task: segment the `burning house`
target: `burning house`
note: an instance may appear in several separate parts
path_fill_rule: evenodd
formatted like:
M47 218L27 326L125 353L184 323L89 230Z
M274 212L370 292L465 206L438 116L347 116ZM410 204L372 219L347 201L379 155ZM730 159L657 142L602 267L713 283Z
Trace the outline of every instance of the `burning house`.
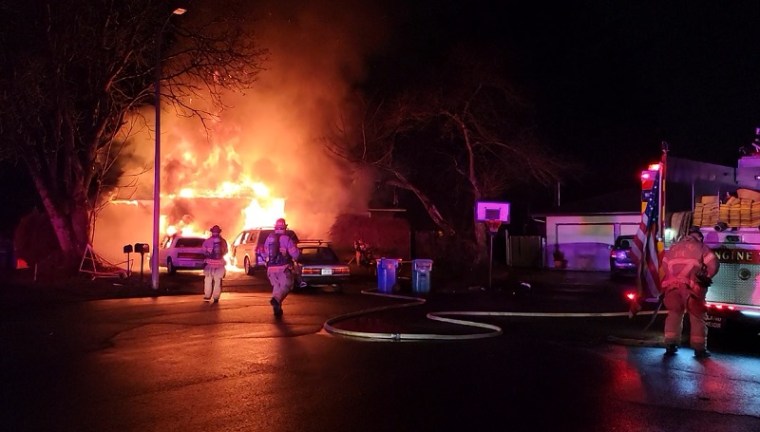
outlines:
M261 44L273 53L254 88L245 94L231 93L223 95L225 108L221 110L202 100L187 101L212 116L204 122L177 113L172 107L164 106L161 118L161 204L160 237L177 232L204 235L210 226L217 224L223 227L225 237L231 239L244 228L272 225L277 217L286 217L291 227L307 238L326 238L337 216L342 213L366 212L371 182L348 170L325 151L321 140L352 111L350 103L355 82L363 75L363 55L381 40L375 36L359 38L355 35L374 31L366 23L347 13L342 20L325 7L304 5L271 6L255 23ZM152 242L154 129L149 112L138 115L124 129L123 140L129 149L118 161L123 186L114 190L111 199L97 214L93 245L98 254L109 260L121 261L123 245Z

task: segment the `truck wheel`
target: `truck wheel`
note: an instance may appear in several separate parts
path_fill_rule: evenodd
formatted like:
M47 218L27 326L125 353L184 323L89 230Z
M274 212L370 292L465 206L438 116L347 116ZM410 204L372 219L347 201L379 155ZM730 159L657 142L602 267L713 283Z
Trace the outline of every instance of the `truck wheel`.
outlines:
M254 269L251 265L250 260L247 256L244 259L244 269L246 274L250 276L254 276Z

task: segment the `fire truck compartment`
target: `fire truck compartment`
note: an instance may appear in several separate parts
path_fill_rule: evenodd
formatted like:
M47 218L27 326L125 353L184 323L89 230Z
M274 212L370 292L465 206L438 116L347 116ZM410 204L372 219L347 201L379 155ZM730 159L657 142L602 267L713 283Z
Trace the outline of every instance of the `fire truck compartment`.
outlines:
M739 312L760 313L760 230L754 229L722 232L706 229L702 231L705 236L705 243L718 257L720 264L720 268L708 290L706 298L709 308L710 314L718 315Z

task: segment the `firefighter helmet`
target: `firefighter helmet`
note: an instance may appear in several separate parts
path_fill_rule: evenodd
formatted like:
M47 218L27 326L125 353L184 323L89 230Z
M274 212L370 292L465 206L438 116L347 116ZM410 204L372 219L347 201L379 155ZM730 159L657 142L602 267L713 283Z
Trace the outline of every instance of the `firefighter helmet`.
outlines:
M280 218L276 220L275 225L274 227L276 231L283 231L287 229L287 224L285 219L284 218Z

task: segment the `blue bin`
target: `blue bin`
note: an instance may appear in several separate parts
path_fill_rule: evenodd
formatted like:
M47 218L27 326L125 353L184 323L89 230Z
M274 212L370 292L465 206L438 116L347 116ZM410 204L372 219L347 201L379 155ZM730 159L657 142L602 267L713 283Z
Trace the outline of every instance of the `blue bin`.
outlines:
M398 259L381 258L377 262L378 291L382 293L392 293L394 287L396 283L396 273L399 263Z
M412 290L416 293L428 293L430 290L430 274L432 270L433 260L429 259L414 259L412 267Z

